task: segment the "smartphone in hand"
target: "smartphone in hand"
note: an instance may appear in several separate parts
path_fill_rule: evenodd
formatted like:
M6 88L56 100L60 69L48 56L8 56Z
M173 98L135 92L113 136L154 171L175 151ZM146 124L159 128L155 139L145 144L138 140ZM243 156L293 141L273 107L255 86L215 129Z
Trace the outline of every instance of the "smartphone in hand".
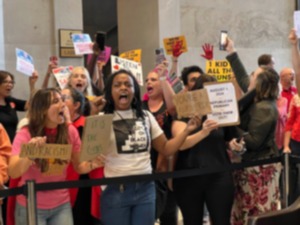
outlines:
M223 51L227 50L226 49L226 45L228 33L229 32L225 30L221 30L220 37L219 49Z
M163 48L157 48L159 49L155 49L156 63L156 65L160 64L164 61L166 60L166 59Z
M98 45L101 51L105 50L104 49L106 38L106 32L104 32L98 31L96 34L96 42Z

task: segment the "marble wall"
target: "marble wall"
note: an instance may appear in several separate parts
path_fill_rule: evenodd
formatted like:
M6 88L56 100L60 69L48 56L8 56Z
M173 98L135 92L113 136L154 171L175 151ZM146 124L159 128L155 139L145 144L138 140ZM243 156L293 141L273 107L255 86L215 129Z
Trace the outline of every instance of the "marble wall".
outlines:
M214 45L215 59L224 59L226 53L218 50L219 34L221 30L227 30L231 39L233 39L236 47L248 71L253 70L257 65L257 60L258 56L264 53L269 53L273 55L276 61L275 68L278 70L285 66L291 66L290 49L288 38L289 32L293 25L293 12L295 8L295 1L282 1L266 0L262 1L256 0L251 1L229 0L203 0L199 1L189 0L180 0L181 18L181 33L186 35L189 48L189 52L182 56L182 61L181 66L192 64L199 64L204 68L205 62L203 58L199 56L202 52L201 45L205 43L210 43Z

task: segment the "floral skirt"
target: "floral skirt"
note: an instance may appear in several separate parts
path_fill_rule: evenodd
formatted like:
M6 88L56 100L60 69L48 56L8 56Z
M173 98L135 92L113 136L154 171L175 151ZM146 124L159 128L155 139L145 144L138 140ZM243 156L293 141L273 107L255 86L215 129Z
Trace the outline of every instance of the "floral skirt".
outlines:
M232 216L231 221L232 225L246 225L248 217L252 216L256 216L263 213L280 209L280 200L279 179L281 168L281 164L277 163L273 164L251 167L247 168L233 172L235 187L235 195L234 204L232 210Z

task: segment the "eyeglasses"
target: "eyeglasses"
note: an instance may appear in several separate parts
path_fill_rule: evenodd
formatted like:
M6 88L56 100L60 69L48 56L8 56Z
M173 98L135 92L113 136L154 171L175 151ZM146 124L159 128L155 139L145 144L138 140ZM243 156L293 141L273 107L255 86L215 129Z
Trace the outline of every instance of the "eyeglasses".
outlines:
M0 84L5 84L5 85L9 84L14 85L15 83L15 81L9 81L5 80Z

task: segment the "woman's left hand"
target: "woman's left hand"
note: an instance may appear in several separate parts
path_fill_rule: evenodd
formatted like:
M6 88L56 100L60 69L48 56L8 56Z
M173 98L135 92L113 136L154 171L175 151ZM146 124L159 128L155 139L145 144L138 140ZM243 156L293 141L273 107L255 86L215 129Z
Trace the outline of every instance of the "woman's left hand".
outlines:
M194 116L188 121L187 125L186 130L189 134L190 133L196 129L197 128L201 126L202 120L199 116Z
M105 155L101 154L94 159L90 161L90 169L93 170L101 167L105 167L104 166L107 161L107 159Z
M243 139L241 139L238 143L237 140L238 139L234 138L229 142L229 146L230 150L240 152L244 149L245 145L245 143Z

